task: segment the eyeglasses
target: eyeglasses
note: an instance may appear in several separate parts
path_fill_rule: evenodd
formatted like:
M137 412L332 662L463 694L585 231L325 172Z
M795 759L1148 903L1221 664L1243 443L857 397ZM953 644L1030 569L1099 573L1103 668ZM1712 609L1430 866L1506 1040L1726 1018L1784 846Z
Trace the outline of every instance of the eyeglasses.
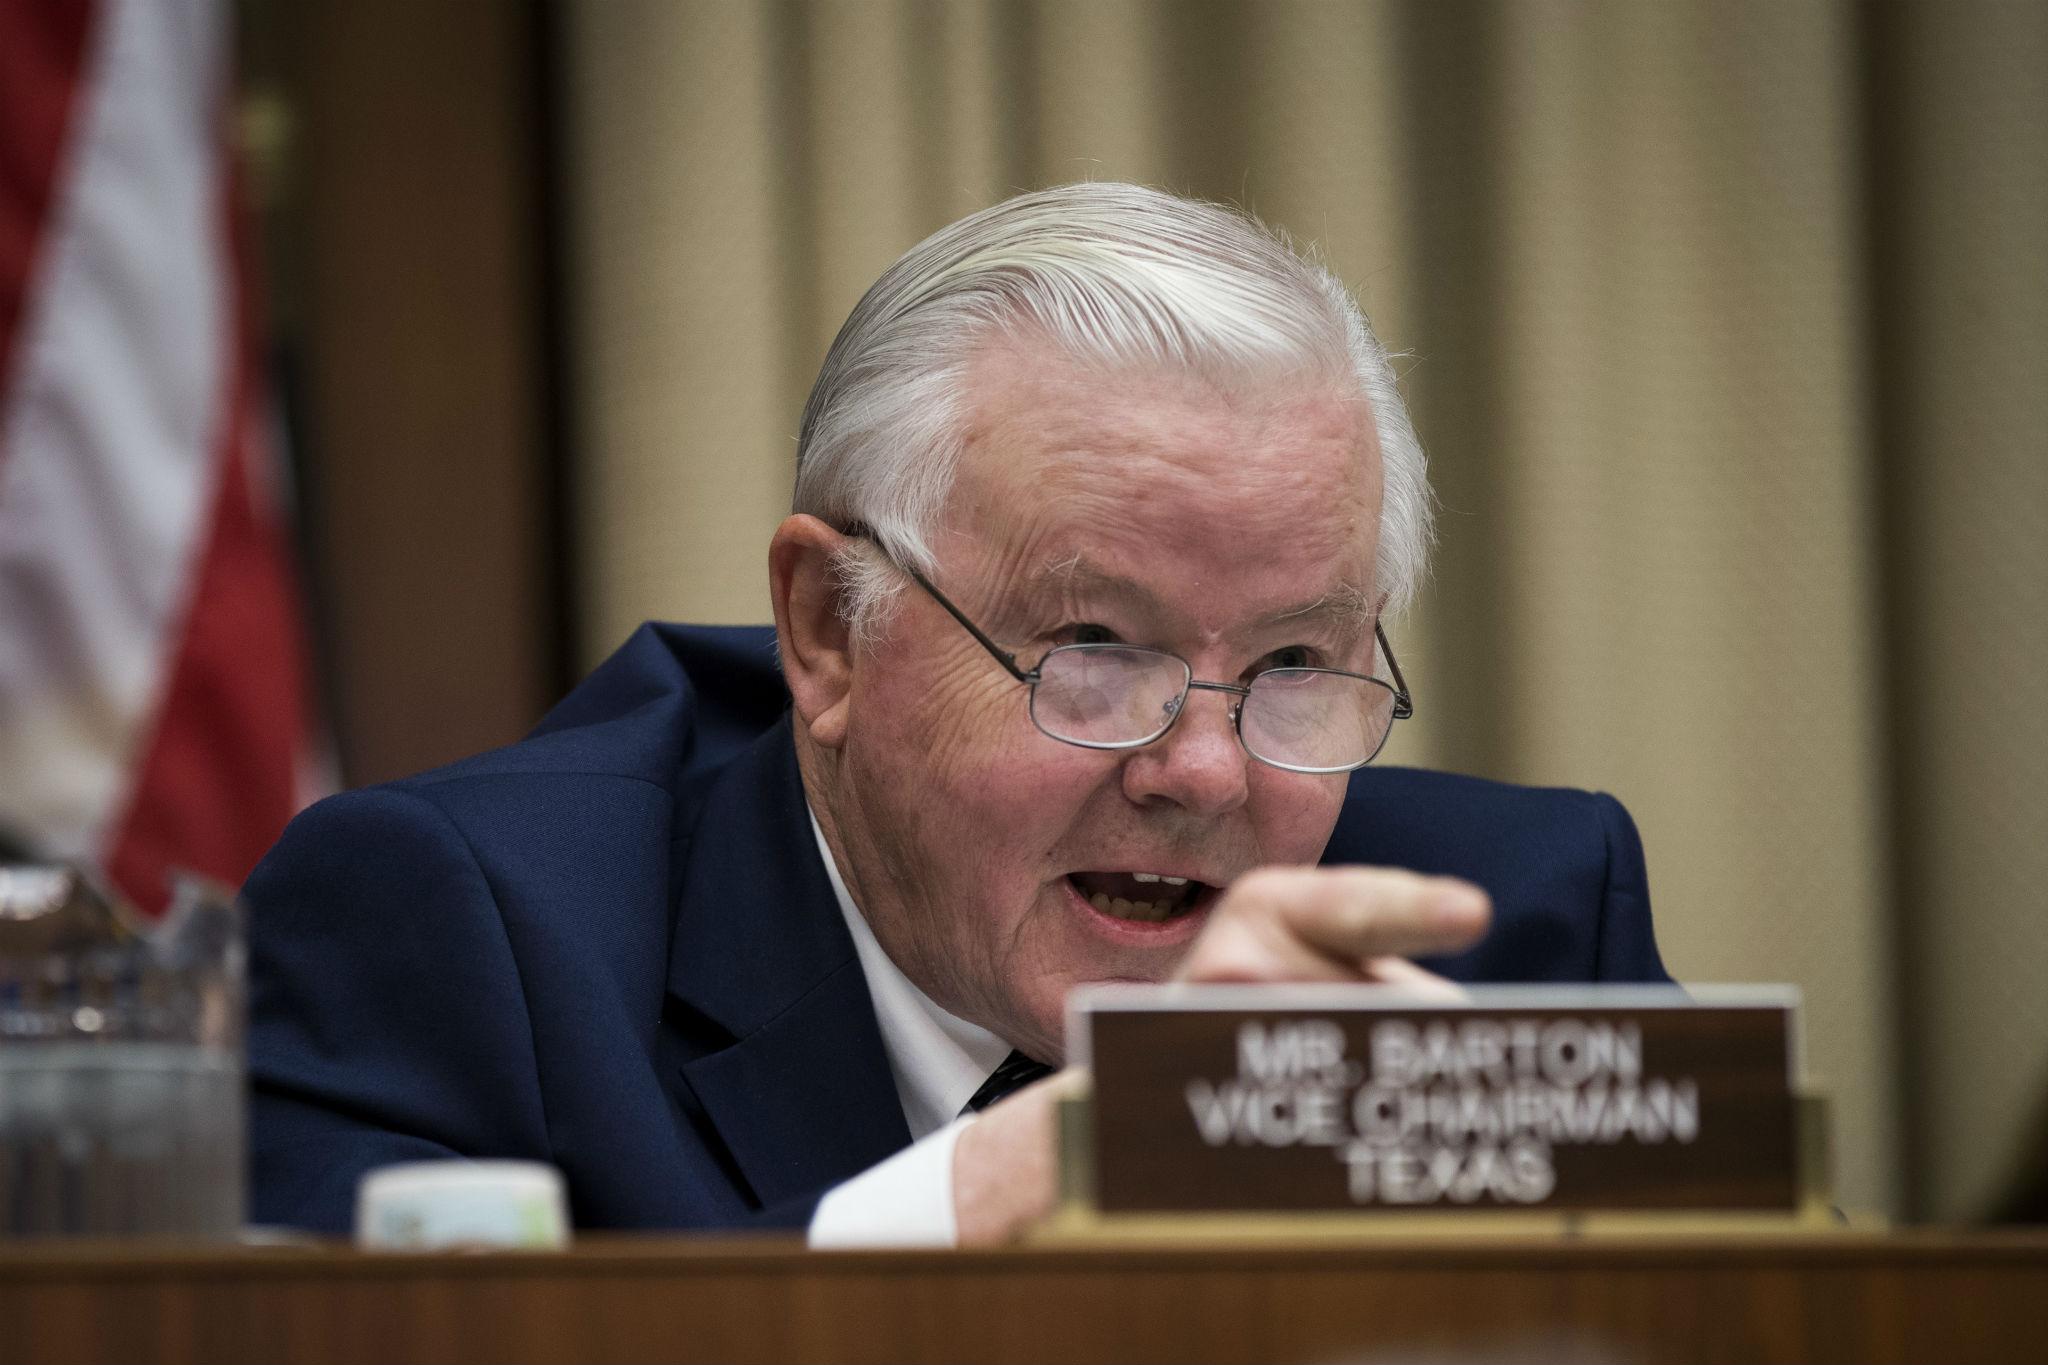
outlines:
M1266 669L1243 685L1194 679L1191 665L1174 653L1112 642L1055 646L1032 669L1023 668L918 571L898 565L1018 681L1030 688L1029 709L1035 727L1052 739L1085 748L1115 751L1143 746L1163 736L1180 716L1193 689L1231 695L1231 718L1241 745L1252 758L1282 770L1316 774L1347 772L1367 765L1382 748L1394 721L1413 716L1413 702L1382 627L1375 625L1375 636L1395 682L1335 669L1294 667Z

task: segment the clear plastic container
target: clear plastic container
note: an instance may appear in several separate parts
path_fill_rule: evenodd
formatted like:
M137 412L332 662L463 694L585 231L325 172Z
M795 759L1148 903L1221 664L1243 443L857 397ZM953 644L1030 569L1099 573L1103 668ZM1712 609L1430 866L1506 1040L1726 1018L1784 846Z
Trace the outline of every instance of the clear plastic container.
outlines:
M156 1234L232 1238L240 1231L245 1205L244 942L239 909L231 895L197 880L179 880L169 911L153 925L119 904L73 868L0 868L0 1236Z

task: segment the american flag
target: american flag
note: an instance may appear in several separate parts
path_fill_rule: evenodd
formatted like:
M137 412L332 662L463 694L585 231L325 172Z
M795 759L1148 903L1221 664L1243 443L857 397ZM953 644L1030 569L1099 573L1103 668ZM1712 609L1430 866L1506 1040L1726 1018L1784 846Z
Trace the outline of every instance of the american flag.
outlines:
M162 904L165 870L177 866L236 885L315 787L302 624L285 524L235 172L228 11L218 0L0 0L0 833L42 855L95 864L145 907Z

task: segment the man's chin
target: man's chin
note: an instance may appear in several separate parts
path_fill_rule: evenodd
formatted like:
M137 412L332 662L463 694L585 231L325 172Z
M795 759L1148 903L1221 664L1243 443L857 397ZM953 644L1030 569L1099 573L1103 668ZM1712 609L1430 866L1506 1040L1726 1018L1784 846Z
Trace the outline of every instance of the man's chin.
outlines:
M1067 1002L1075 991L1098 985L1144 985L1162 983L1172 975L1173 963L1162 964L1157 971L1123 971L1077 974L1062 991L1058 1002L1033 1002L1029 1011L1029 1042L1012 1038L1012 1045L1035 1059L1057 1067L1065 1064L1067 1052Z
M1064 878L1043 890L1033 913L1039 927L1057 931L1037 938L1043 970L1024 995L1011 995L1010 1023L994 1030L1030 1057L1054 1065L1062 1064L1065 1054L1067 997L1086 985L1119 983L1150 984L1167 981L1182 962L1210 912L1207 903L1164 923L1127 923L1100 912L1079 897ZM1021 983L1014 979L1008 983L1013 992Z

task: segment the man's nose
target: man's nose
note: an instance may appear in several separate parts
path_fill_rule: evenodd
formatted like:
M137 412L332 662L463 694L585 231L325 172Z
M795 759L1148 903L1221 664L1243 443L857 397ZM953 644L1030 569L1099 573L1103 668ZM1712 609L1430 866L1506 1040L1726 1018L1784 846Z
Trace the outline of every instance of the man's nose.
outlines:
M1235 696L1198 689L1189 692L1176 723L1160 738L1129 753L1122 772L1126 796L1141 805L1170 802L1198 815L1219 815L1240 807L1248 796L1247 765L1251 760L1237 738L1233 717Z

